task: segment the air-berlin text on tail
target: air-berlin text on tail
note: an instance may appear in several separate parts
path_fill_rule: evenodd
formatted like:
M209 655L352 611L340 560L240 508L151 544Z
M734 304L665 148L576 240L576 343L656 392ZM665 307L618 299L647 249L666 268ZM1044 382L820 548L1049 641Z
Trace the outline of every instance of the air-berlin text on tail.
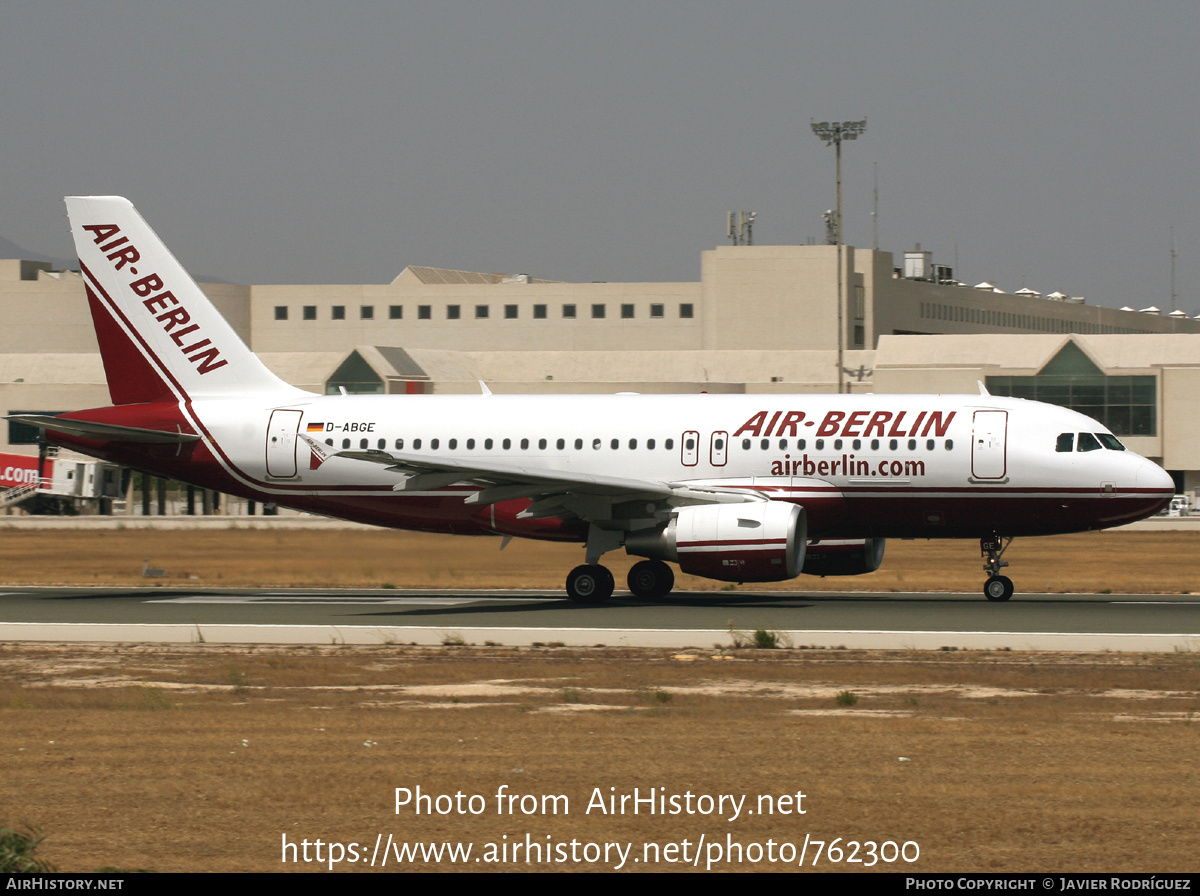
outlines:
M171 291L165 289L161 277L156 273L138 277L139 271L134 265L141 260L141 254L126 236L122 235L119 226L112 224L83 225L83 229L91 232L96 244L119 273L128 267L128 273L138 278L128 284L135 294L143 300L142 304L155 318L201 375L225 366L228 362L220 356L220 351L198 332L200 327Z
M759 437L784 436L798 436L802 434L800 427L816 427L808 435L819 437L888 437L945 436L957 411L886 411L882 410L828 411L820 420L807 418L805 411L762 411L757 412L732 434L734 438L744 435Z

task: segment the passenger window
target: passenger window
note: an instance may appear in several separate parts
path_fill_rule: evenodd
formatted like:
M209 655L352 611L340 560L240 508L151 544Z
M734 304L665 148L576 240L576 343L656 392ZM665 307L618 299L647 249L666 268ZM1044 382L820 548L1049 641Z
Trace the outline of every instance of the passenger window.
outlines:
M574 448L577 450L582 450L583 446L583 440L577 438L574 443Z
M401 438L395 440L395 448L398 450L403 450L404 446L404 440Z
M664 445L665 450L673 450L673 439L669 438L665 440Z
M377 443L377 448L380 450L384 450L386 446L386 439L379 439Z
M630 439L628 446L630 450L636 450L637 446L637 439Z
M547 447L547 440L543 438L539 440L538 446L540 450L545 450Z
M861 448L861 439L854 439L852 443L853 449L857 450Z
M931 451L935 449L936 443L934 439L927 439L927 450Z
M422 441L421 439L413 439L413 450L420 450Z
M843 439L836 439L833 444L834 450L841 450L843 446Z
M871 442L871 450L878 450L880 446L880 443L878 439L873 439Z
M523 438L520 443L521 450L527 450L529 446L529 441L527 438Z
M619 440L614 438L610 443L611 450L615 450L619 449Z
M949 451L953 449L953 441L948 438L945 442L945 449Z
M598 438L595 438L592 444L593 450L598 450L601 448L602 440Z
M815 450L819 451L824 449L824 439L817 439L815 442Z
M800 439L797 444L797 448L800 450L804 450L806 447L806 440Z
M1056 445L1056 452L1069 452L1073 451L1074 433L1063 433L1058 435Z
M343 449L349 449L351 445L350 440L347 438L343 439L342 446Z
M743 439L742 446L743 450L749 450L751 447L751 439Z
M914 439L910 439L908 442L908 450L916 450L917 446L917 441Z
M439 439L432 439L430 445L431 450L436 450L439 446Z
M333 447L333 440L328 438L325 440L325 444L330 447Z
M502 446L503 450L509 450L511 447L511 441L509 438L505 438L502 442Z
M764 450L769 450L770 444L768 439L762 439L760 447Z
M556 446L558 450L565 450L565 440L561 438L556 441Z
M473 450L475 447L475 441L473 438L467 440L466 445L467 450Z
M367 439L360 439L360 449L367 449L369 444Z
M655 447L655 439L648 439L646 446L648 450L653 450Z
M1087 452L1095 450L1100 450L1102 447L1099 441L1092 433L1079 433L1077 452Z
M892 438L889 442L889 449L893 451L898 450L898 440Z
M489 438L484 440L484 450L491 450L493 446L493 439Z
M457 439L450 439L448 443L448 448L451 450L455 450L457 447Z

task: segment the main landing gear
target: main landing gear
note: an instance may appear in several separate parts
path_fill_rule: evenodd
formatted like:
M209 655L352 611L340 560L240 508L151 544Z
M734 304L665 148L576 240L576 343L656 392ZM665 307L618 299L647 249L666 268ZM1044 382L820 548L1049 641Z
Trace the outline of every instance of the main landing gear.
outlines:
M614 590L615 584L613 575L606 567L596 564L584 564L573 569L567 579L566 588L569 599L577 603L596 604L609 600ZM627 580L628 587L635 597L646 599L661 598L670 592L674 584L674 573L666 563L658 560L641 560L630 569Z
M989 576L983 588L984 595L989 601L998 602L1008 601L1014 593L1014 585L1010 578L1000 574L1000 570L1010 564L1001 558L1011 543L1012 539L995 535L980 540L981 554L985 557L984 570Z

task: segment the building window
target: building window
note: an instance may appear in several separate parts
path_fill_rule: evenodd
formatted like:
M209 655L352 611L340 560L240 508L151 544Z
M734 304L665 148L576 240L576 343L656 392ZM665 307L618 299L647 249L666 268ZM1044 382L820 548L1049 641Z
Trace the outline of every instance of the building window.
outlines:
M394 320L398 320L403 319L403 305L391 305L389 308L389 319Z
M448 305L446 309L446 315L448 320L458 320L461 316L461 307L458 305Z
M360 319L365 320L374 320L374 306L360 306Z
M518 319L518 305L508 304L504 306L504 315L505 319Z
M418 319L423 320L429 320L432 318L431 307L430 305L418 305Z
M303 313L302 315L304 320L317 320L317 307L313 305L305 305L303 308Z
M1102 423L1116 435L1135 436L1157 436L1157 381L1155 376L1109 376L1096 366L1075 343L1070 342L1034 376L989 376L986 380L988 390L992 395L1018 397L1050 403L1077 411Z
M274 319L277 321L284 321L288 320L288 306L275 306L274 311Z
M593 304L591 307L591 317L594 319L603 319L606 315L606 306L603 304Z
M331 311L331 318L334 320L345 320L345 306L338 305L336 306L332 306Z
M635 306L632 304L621 304L621 315L622 319L631 319L635 317L634 310Z
M573 304L564 304L562 307L562 315L564 319L576 319L576 306Z
M650 318L659 319L664 317L664 304L651 304L650 309Z
M547 306L544 304L537 304L533 306L533 315L534 319L547 319Z
M694 317L694 307L692 303L681 303L679 310L679 317L682 319L690 319Z
M475 305L475 319L487 319L489 316L489 306L485 305Z

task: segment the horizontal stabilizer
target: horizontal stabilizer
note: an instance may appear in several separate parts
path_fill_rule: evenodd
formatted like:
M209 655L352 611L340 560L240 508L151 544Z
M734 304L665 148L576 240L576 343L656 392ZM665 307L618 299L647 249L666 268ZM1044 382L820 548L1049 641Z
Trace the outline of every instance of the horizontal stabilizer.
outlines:
M178 444L198 441L202 436L178 431L172 432L65 418L46 415L8 415L5 419L33 426L39 429L65 433L91 439L148 444Z

